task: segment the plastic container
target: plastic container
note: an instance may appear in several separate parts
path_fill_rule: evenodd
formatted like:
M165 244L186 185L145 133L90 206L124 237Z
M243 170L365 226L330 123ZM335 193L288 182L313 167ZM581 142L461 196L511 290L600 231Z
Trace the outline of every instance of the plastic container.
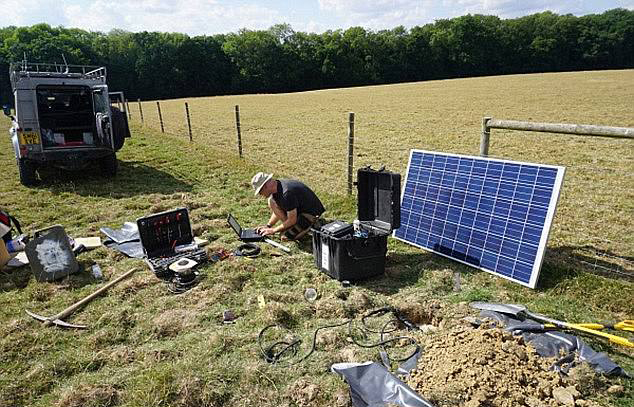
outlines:
M313 235L313 251L316 267L329 276L337 280L359 280L383 274L385 270L387 247L387 239L389 232L381 236L374 236L366 238L359 238L351 236L340 238L330 236L316 231Z
M9 253L13 253L17 252L22 251L25 249L26 245L24 241L23 237L20 237L6 242L6 248Z
M99 265L95 263L96 264L93 264L91 268L91 272L94 278L97 279L102 279L103 277L103 275L101 269Z
M90 145L94 144L93 132L83 132L82 135L83 139L83 143L86 144Z
M338 220L339 224L350 225L343 227L326 227L337 222L333 222L319 229L313 229L313 253L316 267L329 276L340 281L347 280L360 280L383 274L385 270L387 247L387 240L393 229L400 227L400 174L382 170L373 170L369 167L358 170L357 177L358 199L358 219L353 222L354 226ZM341 233L342 228L347 233Z
M318 298L318 294L316 290L314 288L310 287L306 289L304 293L304 297L307 301L312 303L313 302Z

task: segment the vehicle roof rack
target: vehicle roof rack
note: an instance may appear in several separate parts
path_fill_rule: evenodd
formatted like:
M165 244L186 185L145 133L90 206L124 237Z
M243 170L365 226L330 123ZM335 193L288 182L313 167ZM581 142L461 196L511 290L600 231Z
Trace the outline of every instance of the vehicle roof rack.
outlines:
M52 63L32 63L25 60L20 62L10 64L9 71L12 88L14 91L20 78L62 78L85 79L90 79L105 84L107 72L105 67L86 65L75 65Z

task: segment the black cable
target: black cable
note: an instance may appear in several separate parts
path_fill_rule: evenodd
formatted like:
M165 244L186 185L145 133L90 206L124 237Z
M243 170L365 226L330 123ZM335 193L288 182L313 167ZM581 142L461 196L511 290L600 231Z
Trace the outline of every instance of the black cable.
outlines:
M385 323L381 331L379 331L380 335L380 341L369 344L364 344L357 341L354 337L352 332L353 326L353 320L350 320L349 328L348 330L349 336L355 345L365 348L369 348L380 347L387 353L386 345L403 340L408 340L410 345L416 345L415 349L410 354L405 357L395 359L391 358L390 359L396 362L402 362L410 358L421 349L416 340L408 336L398 336L384 340L384 335L387 333L393 332L398 328L396 323L394 329L388 331L384 329L390 324L397 322L397 319L392 319ZM364 323L364 330L374 333L378 331L370 331Z
M174 276L168 281L166 281L168 291L173 294L181 294L186 292L196 286L202 279L203 275L197 271L193 270L190 272L194 275L190 278L185 278L185 275L181 275L180 273L174 273Z
M317 335L320 330L348 325L348 333L353 343L358 346L366 348L382 347L387 354L386 345L399 341L408 340L410 345L415 345L415 349L412 353L405 357L391 360L398 362L402 362L410 358L420 351L420 346L414 338L406 336L398 336L384 340L385 334L393 332L398 329L399 323L403 323L408 330L417 329L415 325L405 319L398 310L391 307L385 307L370 312L362 317L361 321L363 328L362 333L380 333L380 341L375 343L367 344L359 342L353 337L354 319L349 319L342 322L318 327L313 334L312 344L309 352L297 360L286 362L283 366L288 367L300 363L309 357L316 349L316 341ZM258 336L258 343L261 352L264 358L267 362L280 366L283 360L296 357L299 352L299 347L303 341L299 338L294 338L290 342L282 340L274 342L265 348L263 345L263 338L265 333L273 328L280 327L276 324L271 324L262 329ZM368 318L382 316L388 313L392 313L395 317L385 323L379 331L368 328L366 321ZM393 328L387 329L393 323ZM279 347L283 347L278 351L275 349Z
M265 350L262 344L262 339L265 332L269 329L275 327L279 326L275 324L271 324L261 330L258 336L258 342L261 351L266 361L270 363L277 364L281 361L282 357L289 349L293 349L293 353L291 357L294 357L298 352L298 348L302 341L301 339L296 339L290 343L283 341L278 341L268 346ZM311 348L309 352L297 360L290 362L284 365L287 367L297 364L308 358L316 349L316 341L317 335L320 330L325 329L342 326L349 323L350 319L343 322L319 327L314 331ZM275 353L272 350L279 345L287 345L282 351Z
M388 313L396 313L396 309L392 307L384 307L372 311L363 316L361 320L365 330L369 332L376 333L380 333L385 331L377 331L372 330L367 326L366 319L373 317L379 317L384 315ZM395 327L392 331L397 330L397 325Z
M260 247L255 244L251 243L244 243L239 246L234 252L235 257L236 256L240 256L252 258L256 257L260 255L261 251Z

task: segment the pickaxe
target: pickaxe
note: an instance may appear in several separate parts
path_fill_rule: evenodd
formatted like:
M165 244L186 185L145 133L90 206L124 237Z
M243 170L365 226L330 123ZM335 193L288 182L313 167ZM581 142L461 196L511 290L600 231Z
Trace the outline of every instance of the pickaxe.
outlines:
M30 310L24 310L27 314L36 319L43 322L45 326L49 326L53 324L63 327L69 328L86 329L87 325L77 325L68 323L62 320L71 314L76 310L102 293L112 286L134 273L137 269L133 268L124 274L113 280L83 299L75 303L52 317L44 317L29 311Z

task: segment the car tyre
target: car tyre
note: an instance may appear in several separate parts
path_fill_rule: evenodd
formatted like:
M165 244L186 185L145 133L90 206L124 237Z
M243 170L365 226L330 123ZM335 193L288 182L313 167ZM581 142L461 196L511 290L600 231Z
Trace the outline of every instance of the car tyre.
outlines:
M26 159L20 158L22 159L18 159L18 165L20 182L25 186L31 186L35 185L37 181L37 177L36 173L37 167L34 163Z
M116 175L118 167L118 162L116 157L116 153L112 153L108 155L99 159L99 165L104 176L111 177L117 176Z

